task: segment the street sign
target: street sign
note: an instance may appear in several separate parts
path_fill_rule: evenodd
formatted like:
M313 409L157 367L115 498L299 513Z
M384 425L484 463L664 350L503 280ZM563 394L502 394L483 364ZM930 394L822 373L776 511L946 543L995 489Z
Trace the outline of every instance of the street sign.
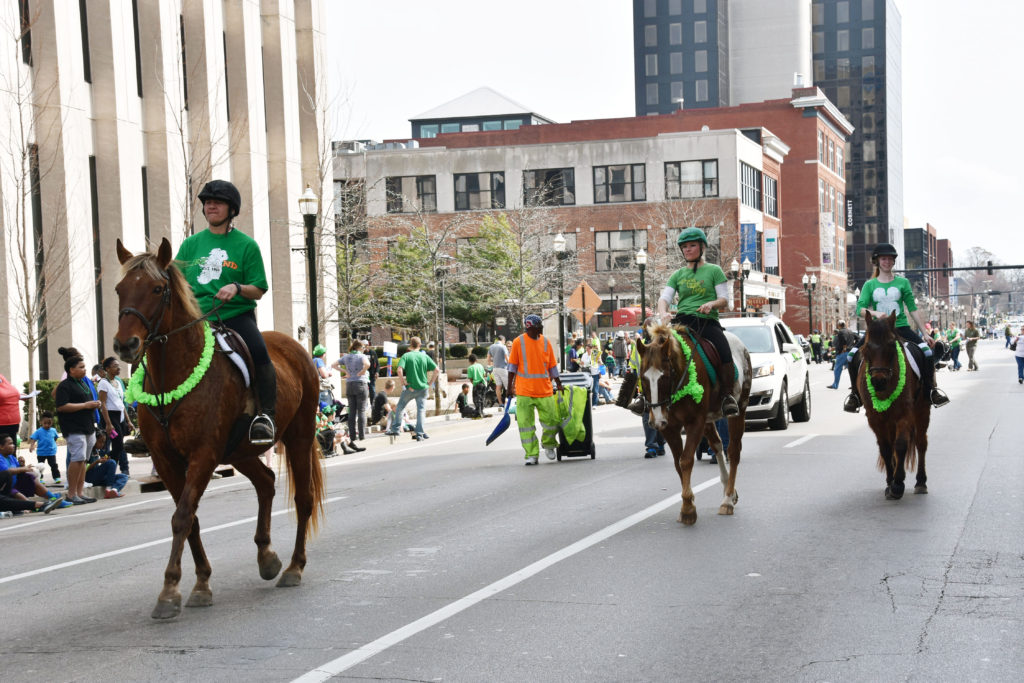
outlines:
M581 323L587 324L591 321L601 305L601 299L597 292L584 281L582 281L571 293L567 304L570 311Z

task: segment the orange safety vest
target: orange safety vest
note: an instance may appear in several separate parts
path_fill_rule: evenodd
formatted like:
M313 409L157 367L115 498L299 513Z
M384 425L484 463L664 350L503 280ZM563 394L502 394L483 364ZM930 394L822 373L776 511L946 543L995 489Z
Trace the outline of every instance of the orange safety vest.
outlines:
M542 334L536 341L524 333L513 342L508 364L516 365L515 393L520 396L539 398L553 395L552 384L548 369L558 366L553 347Z

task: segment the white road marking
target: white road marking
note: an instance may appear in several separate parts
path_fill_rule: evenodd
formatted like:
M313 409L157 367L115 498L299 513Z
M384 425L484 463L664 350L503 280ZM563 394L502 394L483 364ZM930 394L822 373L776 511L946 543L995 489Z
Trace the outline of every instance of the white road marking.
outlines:
M11 582L106 558L171 542L172 536L156 540L91 556L65 562L5 577L0 578L0 584ZM233 527L256 521L258 516L252 516L246 518L202 529L203 535L211 532ZM292 508L286 508L271 513L271 518L290 512ZM326 504L347 498L346 495L327 499L323 502Z
M808 434L785 445L784 448L792 448L802 444L816 437L816 434Z
M295 679L293 683L307 683L325 681L409 638L499 593L520 583L563 560L567 559L641 522L674 504L679 504L681 499L679 493L610 525L507 576L483 588L321 666ZM717 478L704 482L693 488L695 494L719 483Z

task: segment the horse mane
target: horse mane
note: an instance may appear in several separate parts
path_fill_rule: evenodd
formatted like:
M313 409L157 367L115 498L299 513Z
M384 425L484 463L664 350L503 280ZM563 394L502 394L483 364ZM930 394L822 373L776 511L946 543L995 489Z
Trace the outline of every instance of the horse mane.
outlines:
M649 327L647 331L651 338L651 345L665 345L665 351L666 355L671 362L679 367L683 367L683 356L682 349L675 344L671 343L672 334L673 330L682 334L686 332L685 326L670 327L669 325L663 323L659 323ZM660 339L664 340L656 343Z
M876 343L879 343L887 338L894 338L898 336L889 326L888 317L874 317L867 323L866 340Z
M157 260L157 256L151 253L143 252L133 256L122 266L122 277L135 270L140 270L151 279L158 281L167 281L171 289L172 297L181 303L184 313L191 319L197 319L201 317L202 313L191 287L185 278L176 262L172 261L166 270L162 269Z

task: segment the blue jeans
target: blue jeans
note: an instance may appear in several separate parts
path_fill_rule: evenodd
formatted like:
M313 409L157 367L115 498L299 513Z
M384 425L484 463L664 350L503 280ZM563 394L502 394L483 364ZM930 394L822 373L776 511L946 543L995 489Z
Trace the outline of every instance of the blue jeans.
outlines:
M836 356L834 367L834 376L833 387L838 388L842 372L848 364L849 358L849 351L845 351Z
M599 397L599 385L600 375L598 374L596 375L592 375L592 379L593 385L591 394L592 396L592 406L597 407L599 403L598 401Z
M958 359L960 351L960 347L956 346L951 349L951 356L953 363L953 370L959 370L962 366Z
M642 421L645 439L645 448L647 452L654 451L663 454L665 449L665 440L661 433L652 426L649 421L651 411L647 411L642 417Z
M393 434L398 434L401 429L401 417L406 406L411 400L415 399L417 411L417 415L415 429L415 433L419 435L424 435L424 430L423 423L425 411L425 401L427 397L427 388L416 390L406 386L403 390L393 413L388 431Z
M1018 379L1024 379L1024 357L1018 356L1014 356L1017 364L1018 375Z

